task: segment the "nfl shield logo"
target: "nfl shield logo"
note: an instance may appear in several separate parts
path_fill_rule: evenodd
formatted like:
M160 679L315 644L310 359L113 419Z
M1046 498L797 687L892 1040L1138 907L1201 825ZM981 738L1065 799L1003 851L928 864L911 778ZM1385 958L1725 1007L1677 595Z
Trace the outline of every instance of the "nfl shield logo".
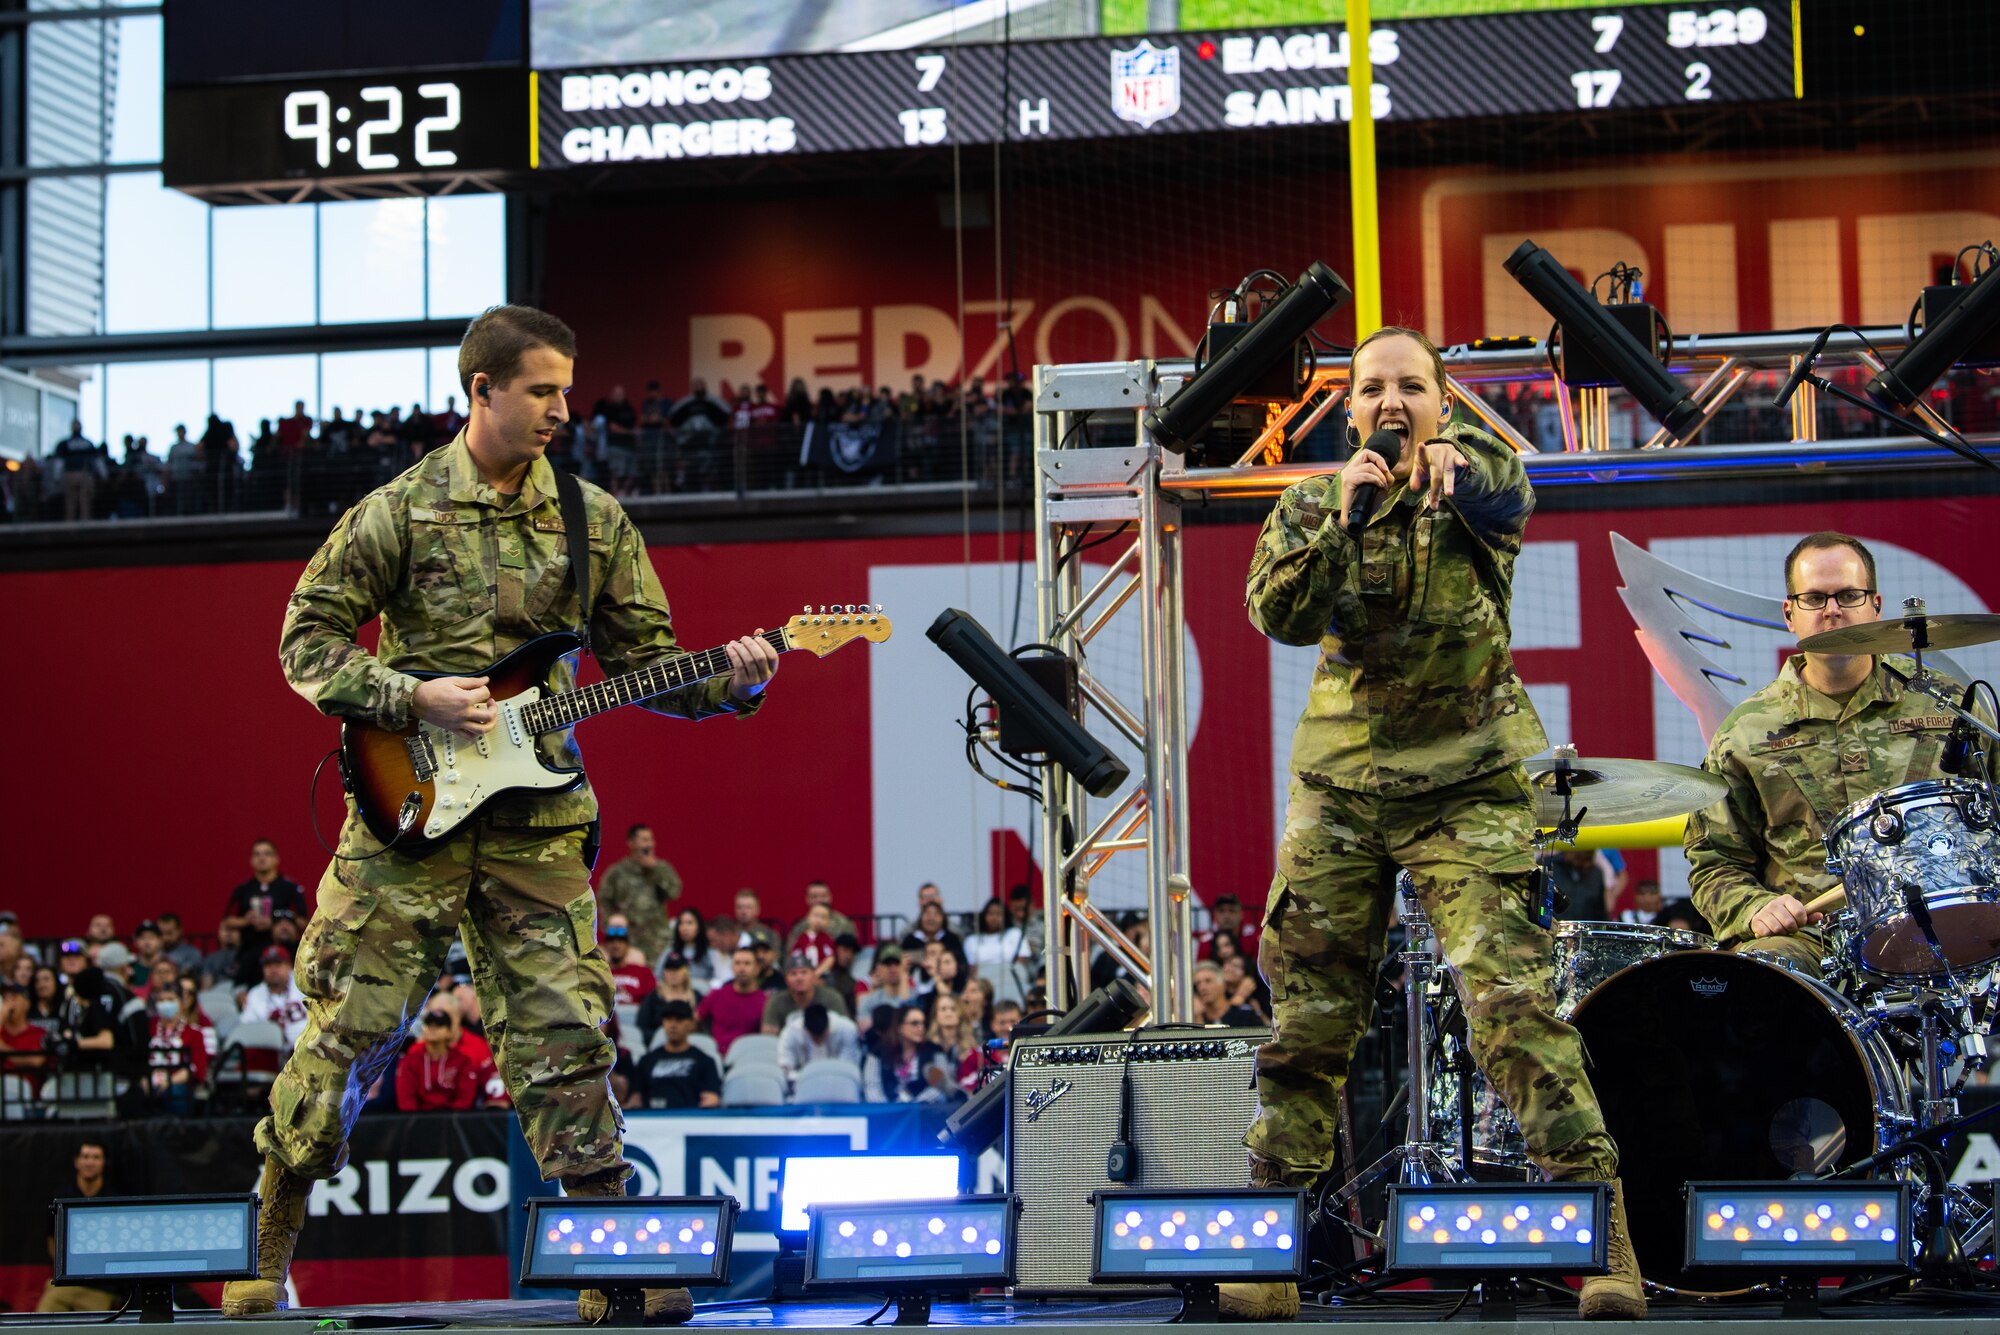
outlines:
M1181 105L1180 54L1176 46L1154 47L1148 38L1129 50L1113 50L1111 54L1111 100L1114 113L1122 119L1147 127L1176 113Z

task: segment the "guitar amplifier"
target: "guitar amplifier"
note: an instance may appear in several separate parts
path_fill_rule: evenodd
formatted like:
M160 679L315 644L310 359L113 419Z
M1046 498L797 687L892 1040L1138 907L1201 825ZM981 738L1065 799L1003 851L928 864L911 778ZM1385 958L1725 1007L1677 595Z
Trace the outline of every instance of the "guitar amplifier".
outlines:
M1005 1148L1009 1187L1023 1202L1018 1231L1017 1294L1090 1293L1094 1191L1123 1187L1157 1189L1241 1188L1247 1181L1247 1159L1242 1140L1259 1111L1254 1076L1255 1051L1270 1037L1267 1029L1182 1029L1018 1039L1010 1052ZM1123 1081L1131 1071L1130 1142L1137 1150L1137 1174L1128 1182L1110 1181L1106 1159L1120 1132Z

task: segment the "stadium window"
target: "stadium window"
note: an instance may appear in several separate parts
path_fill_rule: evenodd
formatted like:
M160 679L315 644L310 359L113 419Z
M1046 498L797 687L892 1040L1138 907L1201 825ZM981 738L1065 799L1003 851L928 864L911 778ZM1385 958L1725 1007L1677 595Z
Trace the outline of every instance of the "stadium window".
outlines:
M214 362L213 384L214 412L233 423L245 448L256 438L260 419L277 420L290 414L295 401L304 400L308 414L318 418L318 365L313 353L262 357L220 358Z
M411 405L425 399L426 358L423 348L327 353L321 359L321 403L346 409L350 417L399 406L407 415Z
M325 324L384 321L421 318L424 312L423 226L424 200L415 198L320 204L320 321ZM421 392L421 367L419 363L418 388Z
M106 181L105 232L105 333L118 333L206 329L209 315L209 206L164 186L158 172L113 176Z
M207 359L109 364L105 371L104 432L116 442L125 434L149 436L152 451L164 458L173 440L173 425L185 424L192 439L202 435L210 408L210 365Z
M434 411L442 411L448 397L457 399L456 406L461 413L467 411L467 398L461 387L457 368L458 348L453 346L431 348L426 352L429 375L426 403Z
M434 197L427 201L428 315L433 318L471 316L504 300L504 197L497 194Z
M163 21L159 16L147 15L116 19L109 24L117 54L115 71L110 81L110 136L108 161L115 163L148 163L160 161L163 151L161 106L163 102Z
M309 325L315 323L314 246L315 213L312 205L222 207L212 211L214 270L214 327L219 329Z

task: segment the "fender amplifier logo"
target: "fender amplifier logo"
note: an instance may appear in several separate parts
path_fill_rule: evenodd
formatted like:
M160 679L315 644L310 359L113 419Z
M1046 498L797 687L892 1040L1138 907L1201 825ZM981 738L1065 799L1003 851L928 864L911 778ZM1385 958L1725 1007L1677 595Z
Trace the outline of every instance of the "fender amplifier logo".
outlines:
M1069 1080L1056 1078L1047 1091L1033 1090L1027 1094L1025 1100L1028 1111L1025 1121L1032 1123L1038 1121L1043 1113L1072 1089L1073 1085Z
M1728 982L1714 979L1696 979L1690 981L1690 989L1694 994L1707 998L1718 998L1724 995L1728 986Z

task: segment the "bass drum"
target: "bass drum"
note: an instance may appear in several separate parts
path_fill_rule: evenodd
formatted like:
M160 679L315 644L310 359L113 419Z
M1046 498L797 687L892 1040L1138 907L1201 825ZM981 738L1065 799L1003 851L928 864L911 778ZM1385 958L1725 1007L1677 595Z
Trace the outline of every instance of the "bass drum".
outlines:
M1853 1004L1820 983L1780 966L1733 953L1693 951L1672 954L1625 969L1592 991L1570 1017L1586 1043L1593 1086L1619 1153L1632 1239L1641 1271L1650 1280L1680 1288L1707 1289L1714 1282L1683 1268L1686 1227L1684 1189L1691 1180L1778 1180L1850 1163L1876 1151L1908 1108L1902 1077L1885 1042Z

